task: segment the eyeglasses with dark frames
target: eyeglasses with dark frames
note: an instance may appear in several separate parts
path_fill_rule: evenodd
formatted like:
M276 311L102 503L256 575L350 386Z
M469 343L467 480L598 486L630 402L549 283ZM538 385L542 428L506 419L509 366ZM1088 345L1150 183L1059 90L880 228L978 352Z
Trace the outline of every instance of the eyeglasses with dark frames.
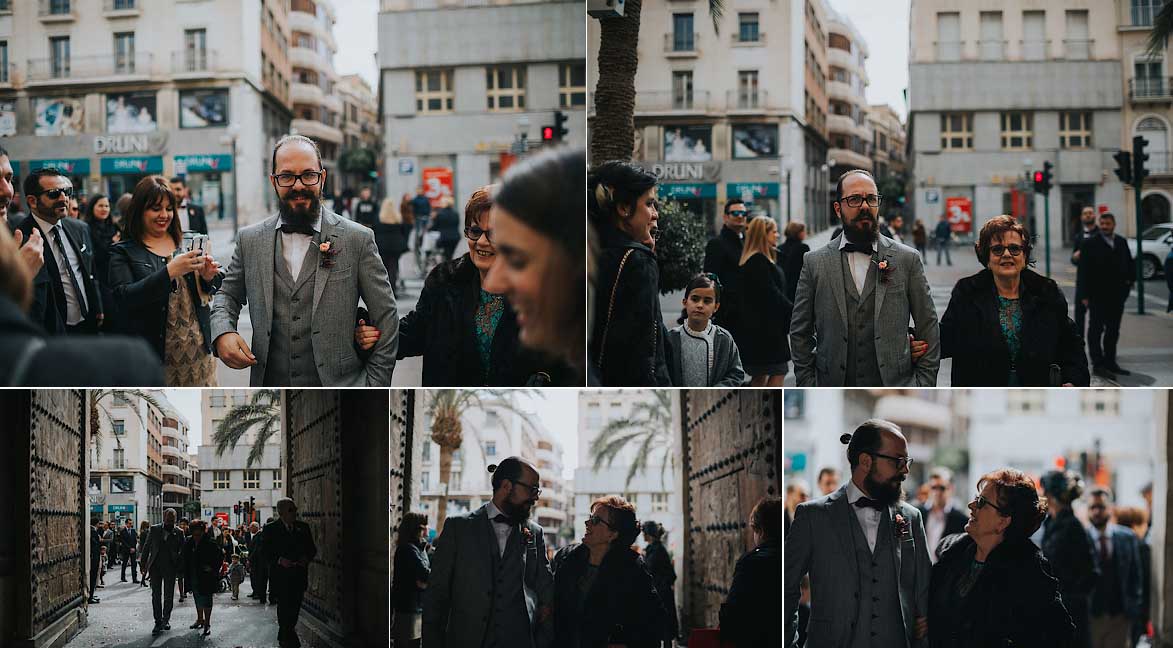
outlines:
M608 527L609 529L614 530L614 526L601 517L592 514L585 521L586 524L591 526L599 524L602 524Z
M904 456L906 457L899 457L873 452L868 452L867 454L887 459L897 464L897 467L902 469L910 466L914 461L912 457Z
M983 495L979 494L975 496L974 502L976 510L980 510L988 505L1004 517L1009 515L1000 507L984 497Z
M65 187L63 188L57 188L40 191L33 195L40 196L45 195L52 200L57 200L63 195L67 197L74 197L74 187Z
M541 491L540 487L515 480L511 480L515 486L522 486L528 489L532 495L536 497L540 495Z
M292 187L299 178L304 186L313 186L318 184L324 174L318 171L305 171L300 174L286 173L276 174L272 176L276 180L277 186L285 188Z
M475 225L465 227L464 232L465 236L469 241L474 243L479 240L482 234L485 236L487 242L492 243L492 229L483 229Z
M990 252L996 257L1002 257L1005 252L1009 252L1012 257L1016 257L1021 255L1025 248L1022 246L1016 244L1006 245L997 244L990 247Z
M882 200L882 195L876 194L870 194L866 196L854 195L841 198L836 202L844 202L850 207L859 209L865 201L871 207L878 207Z

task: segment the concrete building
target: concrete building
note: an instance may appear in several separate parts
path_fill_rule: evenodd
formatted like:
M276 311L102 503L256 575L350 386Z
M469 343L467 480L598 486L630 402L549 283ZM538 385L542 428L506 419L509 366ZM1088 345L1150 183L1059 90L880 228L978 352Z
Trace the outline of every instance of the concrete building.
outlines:
M1123 208L1124 190L1112 171L1112 153L1119 148L1130 125L1122 123L1123 79L1116 4L1083 0L1048 0L1023 8L1020 2L985 0L963 3L950 0L914 0L911 4L909 128L913 154L915 216L931 225L948 211L955 233L975 232L991 217L1005 212L1029 219L1032 234L1045 238L1049 224L1051 244L1067 242L1076 229L1081 208L1087 205L1118 211ZM1044 200L1025 184L1025 172L1042 167L1045 160L1055 165L1049 220L1043 220ZM1120 233L1129 235L1134 228L1121 218Z
M491 475L487 470L487 465L497 463L509 456L518 456L534 464L540 473L542 491L530 518L542 526L548 547L556 547L566 544L565 539L559 539L564 525L568 523L570 503L563 479L562 446L537 419L528 419L533 428L524 423L521 417L509 411L491 408L487 411L467 409L462 416L464 437L461 448L454 453L450 479L447 485L441 483L439 465L440 447L431 440L431 422L425 402L416 408L415 429L422 431L419 442L421 447L418 475L420 496L418 509L428 517L429 528L436 529L439 499L447 491L448 501L446 515L450 517L467 514L478 509L492 498Z
M161 471L162 475L162 503L164 508L172 508L181 513L185 510L192 493L190 484L191 469L188 463L189 432L190 428L188 420L169 402L162 398L159 404L163 405L160 426L162 444L160 450L162 457ZM160 396L161 392L154 392Z
M342 101L341 129L343 133L342 156L355 149L365 149L371 152L375 166L373 170L381 168L379 157L382 145L381 131L378 116L378 101L369 84L358 74L343 75L336 89ZM366 173L350 172L340 172L341 185L344 190L349 189L356 192L363 186L375 186L377 180ZM374 187L376 198L378 188Z
M198 446L197 452L188 454L189 482L191 490L191 494L188 503L188 508L202 511L202 508L197 508L201 500L202 494L202 490L200 486L200 471L198 463Z
M194 200L204 205L211 222L238 217L240 225L258 220L267 209L270 135L289 127L286 85L290 70L281 56L264 54L285 50L284 3L279 0L245 3L229 0L125 0L101 2L14 0L0 10L0 128L17 176L41 167L56 166L72 177L75 186L86 195L101 193L117 198L148 174L186 174Z
M822 0L743 3L723 16L716 31L706 4L692 1L644 4L641 9L636 86L634 161L660 177L659 196L683 201L692 213L702 215L713 233L719 230L724 201L734 196L751 202L752 212L766 214L783 224L789 220L813 220L808 215L819 212L825 194L828 114L825 74L828 56L825 26L827 11ZM588 20L589 57L596 60L600 43L600 28L597 20ZM598 71L592 67L587 81L592 87L598 82Z
M336 89L339 79L333 63L333 57L338 48L332 31L336 18L332 0L291 0L289 16L291 38L289 55L292 71L291 97L293 112L291 131L312 138L321 150L324 165L328 172L322 195L331 195L341 188L337 162L343 145L343 134L340 128L344 104Z
M833 185L845 171L861 168L874 173L873 152L873 133L865 91L869 83L865 67L868 51L865 41L849 18L832 11L828 20L828 61L827 92L829 99L828 129L830 145L829 156L829 184Z
M878 182L888 177L903 178L907 170L905 149L906 145L905 129L900 117L892 107L885 104L868 106L867 116L873 137L871 144L872 170Z
M1150 172L1142 192L1141 231L1155 224L1170 221L1173 201L1173 145L1170 141L1170 131L1173 124L1173 87L1168 69L1169 49L1165 48L1159 56L1148 56L1147 45L1155 16L1164 4L1159 0L1116 0L1117 31L1120 41L1122 76L1126 85L1121 120L1121 149L1132 150L1132 137L1138 135L1146 138L1149 157L1146 165ZM1131 225L1136 222L1135 196L1131 187L1125 186L1123 204L1111 206L1122 226L1126 222ZM1105 164L1110 169L1115 167L1114 161L1108 160Z
M639 390L584 390L579 393L578 453L580 466L574 471L574 493L573 512L575 523L573 542L580 542L585 529L582 523L590 516L590 504L597 498L608 495L619 495L634 504L640 521L652 520L663 524L668 534L664 544L680 559L683 537L681 503L677 474L679 466L665 465L658 450L653 450L646 470L636 474L628 485L626 478L628 468L633 463L637 449L630 444L617 454L610 468L605 465L594 471L591 445L600 432L610 421L631 416L636 403L654 403L655 395ZM680 427L679 393L674 391L671 395L670 429L663 431L670 439ZM668 456L678 458L679 450L671 449ZM637 544L643 546L642 535Z
M385 195L398 197L424 186L434 205L444 195L452 195L459 206L479 187L497 181L519 153L540 144L542 127L554 125L554 113L560 111L567 117L565 142L576 147L585 147L586 68L582 2L502 0L491 3L473 0L437 3L432 0L382 0L379 18L378 60L381 76L379 92L383 119Z
M280 432L274 433L266 442L260 461L249 465L247 460L258 433L256 428L245 433L235 447L217 456L213 435L219 424L233 407L249 403L251 390L223 390L209 389L202 392L201 412L204 443L198 449L200 471L201 517L209 519L215 516L225 517L233 525L255 521L263 524L268 517L276 517L275 504L284 494L284 476L282 462L282 441ZM238 503L248 501L254 497L255 513L251 518L242 512L238 516L233 507Z

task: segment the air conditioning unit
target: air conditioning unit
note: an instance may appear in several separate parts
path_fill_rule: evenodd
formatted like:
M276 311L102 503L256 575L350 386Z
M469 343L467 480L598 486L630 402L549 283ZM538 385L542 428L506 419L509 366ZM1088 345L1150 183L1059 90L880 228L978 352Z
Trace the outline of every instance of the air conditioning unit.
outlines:
M588 14L595 19L612 18L620 18L624 17L624 0L588 0Z

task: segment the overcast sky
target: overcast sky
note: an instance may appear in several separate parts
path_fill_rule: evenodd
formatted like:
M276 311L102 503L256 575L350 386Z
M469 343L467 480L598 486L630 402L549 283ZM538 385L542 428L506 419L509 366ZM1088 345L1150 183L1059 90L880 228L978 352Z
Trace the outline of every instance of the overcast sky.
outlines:
M865 65L870 84L867 91L867 99L870 104L888 104L904 119L907 113L903 92L908 87L909 0L828 0L831 7L850 20L867 44L869 56Z
M334 60L334 66L339 75L360 74L370 85L373 92L378 92L378 74L375 56L377 49L378 0L334 0L337 20L333 31L338 47Z

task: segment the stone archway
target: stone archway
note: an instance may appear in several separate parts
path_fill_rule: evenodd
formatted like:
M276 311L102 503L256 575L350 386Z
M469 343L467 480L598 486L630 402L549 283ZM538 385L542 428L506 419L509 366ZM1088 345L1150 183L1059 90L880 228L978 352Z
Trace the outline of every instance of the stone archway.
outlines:
M1154 192L1146 195L1142 198L1141 209L1141 233L1156 224L1170 222L1173 218L1171 218L1171 206L1168 196L1160 192Z

